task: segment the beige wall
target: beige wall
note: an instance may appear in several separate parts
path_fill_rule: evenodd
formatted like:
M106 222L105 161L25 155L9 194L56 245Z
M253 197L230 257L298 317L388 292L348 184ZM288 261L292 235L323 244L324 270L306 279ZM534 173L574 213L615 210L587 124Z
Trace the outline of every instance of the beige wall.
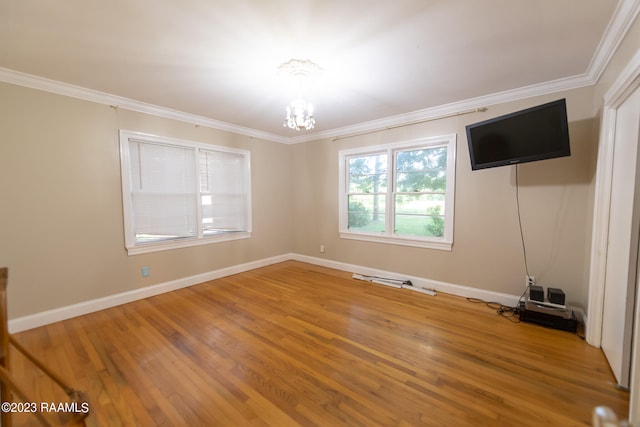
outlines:
M516 213L514 167L507 167L471 172L464 125L562 97L568 100L572 157L520 165L520 189L522 216L530 271L542 285L564 288L570 302L586 308L593 187L601 97L637 49L640 27L636 22L597 86L490 107L488 111L338 140L322 140L290 146L256 139L7 84L0 85L0 265L10 267L9 316L15 318L290 252L514 295L523 292L524 266ZM252 154L254 235L251 239L128 257L124 247L117 130L121 129L249 149ZM449 252L347 240L338 238L337 183L338 150L348 148L453 133L457 133L456 212L453 250ZM151 277L143 279L139 270L145 265L151 268ZM323 255L318 251L321 244L327 248Z
M288 253L292 248L291 215L291 169L290 146L265 141L71 98L0 83L0 264L9 267L9 317L14 318L157 284L248 262ZM128 257L124 247L118 133L119 129L151 133L164 136L248 149L252 155L253 238L243 240ZM141 278L142 266L150 267L151 277Z
M505 167L471 172L465 129L465 125L563 97L567 98L572 157L519 165L520 199L529 270L542 285L563 288L570 302L584 306L587 299L588 230L590 226L589 205L594 168L591 161L594 146L593 91L592 87L490 107L487 112L455 117L340 140L322 140L294 146L294 252L434 280L515 295L523 293L525 272L515 200L515 167ZM338 235L338 151L342 149L446 134L457 133L456 189L454 243L452 252L341 239ZM326 252L321 254L318 247L325 244Z

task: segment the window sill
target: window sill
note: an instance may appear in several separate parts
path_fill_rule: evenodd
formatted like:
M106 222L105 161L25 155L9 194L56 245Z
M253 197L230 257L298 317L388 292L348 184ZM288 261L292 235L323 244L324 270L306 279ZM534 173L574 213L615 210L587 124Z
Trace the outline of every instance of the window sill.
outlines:
M443 240L438 241L434 240L429 241L412 239L399 237L392 237L368 234L361 234L350 232L340 232L340 238L372 242L397 245L415 247L441 250L448 251L452 251L452 242Z
M236 233L229 233L213 237L207 237L198 239L194 238L167 241L155 242L143 244L139 244L135 246L127 247L128 256L147 253L170 250L189 247L205 245L228 241L244 239L251 237L251 232L238 232Z

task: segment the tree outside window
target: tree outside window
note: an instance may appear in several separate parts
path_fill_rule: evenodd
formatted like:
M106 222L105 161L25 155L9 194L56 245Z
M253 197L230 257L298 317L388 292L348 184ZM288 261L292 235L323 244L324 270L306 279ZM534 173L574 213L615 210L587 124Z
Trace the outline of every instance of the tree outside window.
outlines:
M437 246L444 242L445 249L451 247L453 222L453 189L455 158L455 135L445 137L433 138L402 144L394 144L369 148L365 150L344 150L340 152L341 172L341 237L380 241L430 247L430 241Z

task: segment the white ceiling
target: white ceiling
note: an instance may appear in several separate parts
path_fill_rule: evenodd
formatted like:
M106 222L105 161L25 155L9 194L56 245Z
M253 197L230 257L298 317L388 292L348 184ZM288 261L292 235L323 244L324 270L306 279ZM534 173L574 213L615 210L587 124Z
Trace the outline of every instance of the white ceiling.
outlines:
M134 0L19 0L0 0L0 63L6 82L13 71L54 81L111 95L145 106L190 114L221 126L282 141L304 140L418 118L449 105L466 105L495 94L510 93L566 82L580 85L597 73L618 41L625 14L637 8L638 0L619 0L607 0L348 0ZM284 108L293 96L278 75L278 66L292 58L313 60L325 70L306 96L316 106L316 130L298 132L283 128Z

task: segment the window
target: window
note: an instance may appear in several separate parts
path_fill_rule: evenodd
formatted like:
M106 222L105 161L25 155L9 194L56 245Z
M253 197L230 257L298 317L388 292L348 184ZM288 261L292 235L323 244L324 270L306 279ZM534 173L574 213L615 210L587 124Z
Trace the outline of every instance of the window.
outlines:
M340 199L339 203L340 217L340 237L345 238L447 250L451 250L453 239L454 197L456 134L365 148L343 150L339 152L340 170Z
M250 156L248 151L172 139L125 131L120 131L121 163L125 236L125 244L129 254L156 251L249 237L251 232L250 181Z

